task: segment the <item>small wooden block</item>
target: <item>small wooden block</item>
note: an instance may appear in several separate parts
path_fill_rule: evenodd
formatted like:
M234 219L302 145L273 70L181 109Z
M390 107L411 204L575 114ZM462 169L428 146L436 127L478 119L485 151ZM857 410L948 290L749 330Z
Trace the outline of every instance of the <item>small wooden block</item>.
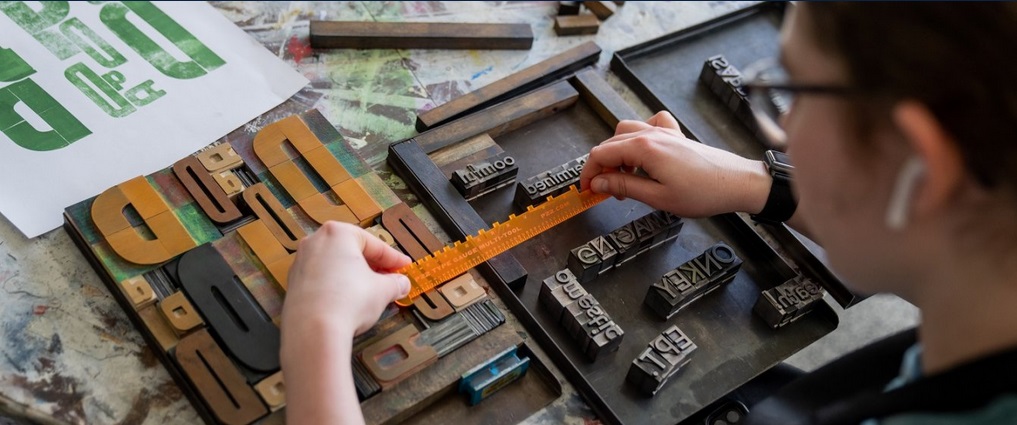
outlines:
M291 160L283 148L283 144L288 141L298 153L304 153L321 146L321 142L298 116L293 115L264 127L255 137L252 143L252 148L255 154L268 169Z
M464 168L468 165L503 153L504 151L488 134L483 133L465 139L461 142L450 145L436 151L428 156L440 168L447 178L451 179L453 171Z
M275 279L280 288L284 291L288 291L288 277L289 271L295 259L295 252L294 254L290 254L286 257L266 265L270 275Z
M220 421L227 424L248 424L270 413L257 394L247 383L245 378L215 342L207 329L201 329L181 339L175 350L174 357L184 374L193 385L212 413Z
M259 183L245 190L242 196L245 203L254 214L267 228L281 245L289 251L296 251L299 240L305 238L307 234L264 183Z
M613 15L616 6L610 2L602 1L583 1L582 4L601 20L605 20L609 18Z
M423 293L414 300L414 305L423 316L430 320L435 321L441 320L455 312L453 308L445 298L436 290L433 289Z
M124 280L120 282L120 288L123 293L131 303L136 311L155 303L157 297L153 289L143 275L138 275Z
M310 26L310 44L316 48L393 49L529 49L533 42L533 34L529 24L432 23L416 22L350 22L318 21L312 20Z
M319 224L323 224L328 221L338 221L362 226L361 220L356 216L347 204L338 205L329 200L325 194L319 194L304 199L297 202L298 204L310 218Z
M223 190L231 198L244 190L243 182L231 171L226 170L224 171L219 171L212 174L214 180Z
M135 264L146 265L158 264L169 260L175 255L168 251L158 239L148 240L144 239L134 228L128 228L111 235L107 235L106 239L113 251L122 258L127 261Z
M134 208L143 219L147 219L164 212L169 211L169 207L162 199L158 193L151 185L146 178L142 176L138 176L117 185Z
M92 220L100 234L108 237L118 232L131 228L131 224L123 214L123 210L130 202L119 186L113 186L104 191L94 199L91 208L91 216Z
M280 243L262 220L258 220L247 224L237 229L238 233L255 255L263 264L267 265L286 258L289 254L281 243Z
M380 225L375 225L364 229L369 233L378 238L388 245L394 248L398 249L398 244L392 234L386 230Z
M382 212L381 208L356 179L349 179L331 188L340 200L349 208L359 221L360 227L369 227Z
M353 178L326 146L322 145L301 155L318 174L328 187L333 187Z
M243 160L235 151L229 143L222 143L211 148L198 153L195 156L202 165L209 173L214 174L236 168L243 164Z
M616 128L619 122L623 120L634 120L641 121L641 117L634 110L596 71L590 69L578 72L573 80L575 86L586 103L590 105L602 120L612 128Z
M209 218L216 223L224 224L241 218L242 214L226 193L194 156L188 156L174 163L172 168L176 176Z
M204 322L201 317L197 312L183 293L178 291L165 298L159 302L159 309L163 316L177 335L183 336L192 330L202 325Z
M437 352L429 345L418 345L419 332L412 324L404 327L365 348L360 355L364 365L385 389L389 387L410 373L420 369L433 362L437 359Z
M580 10L580 2L576 1L560 1L557 14L558 16L569 15L575 15L579 14Z
M310 129L300 116L296 115L291 115L277 122L286 138L293 147L301 154L305 154L324 145L317 136Z
M148 331L154 338L162 350L166 352L177 345L179 341L179 337L173 330L163 317L156 305L149 305L138 310L138 315Z
M409 207L404 203L400 203L385 210L381 216L381 225L388 230L405 252L415 261L425 257L440 249L444 246Z
M597 16L590 14L580 14L582 15L564 16L558 16L555 20L554 28L555 32L558 36L566 36L596 34L599 31L600 21Z
M475 281L471 274L467 273L453 279L439 287L439 291L448 301L450 305L458 311L481 299L486 295L486 291Z
M282 371L279 371L260 381L254 385L254 389L273 413L285 406L286 402L285 395L285 388Z

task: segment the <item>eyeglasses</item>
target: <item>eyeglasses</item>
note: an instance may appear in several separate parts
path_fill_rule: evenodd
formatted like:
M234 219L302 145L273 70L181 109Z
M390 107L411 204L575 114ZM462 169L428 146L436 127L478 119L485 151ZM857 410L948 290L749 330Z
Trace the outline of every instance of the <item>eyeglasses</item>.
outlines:
M743 86L747 91L750 108L762 134L772 143L778 146L785 145L787 140L786 132L782 125L782 119L790 110L798 94L813 94L844 95L858 93L856 89L843 86L796 84L790 82L788 74L776 60L770 59L764 59L754 63L748 67L744 73L747 82Z

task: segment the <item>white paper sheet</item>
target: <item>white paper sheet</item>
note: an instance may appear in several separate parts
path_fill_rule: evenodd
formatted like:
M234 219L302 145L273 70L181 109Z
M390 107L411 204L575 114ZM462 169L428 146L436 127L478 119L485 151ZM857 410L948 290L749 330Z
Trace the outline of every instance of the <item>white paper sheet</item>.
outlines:
M204 2L131 3L129 7L117 2L94 4L83 2L5 2L0 7L0 211L28 237L34 237L61 225L63 209L128 179L162 169L205 146L289 98L309 81ZM100 87L88 81L84 67L93 71L96 81L105 81L121 97L119 105L97 89L90 99L79 86ZM53 99L48 102L31 89L33 82ZM99 101L113 105L102 108Z

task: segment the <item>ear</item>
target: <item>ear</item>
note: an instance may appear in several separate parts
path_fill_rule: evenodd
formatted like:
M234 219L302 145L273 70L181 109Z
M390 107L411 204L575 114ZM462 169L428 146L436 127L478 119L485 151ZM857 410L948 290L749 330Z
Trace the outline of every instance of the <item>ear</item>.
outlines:
M938 120L925 105L915 101L905 100L897 104L893 110L893 120L916 157L924 163L926 171L924 177L914 191L912 214L920 217L946 207L963 184L964 164L962 156L952 135L947 132Z

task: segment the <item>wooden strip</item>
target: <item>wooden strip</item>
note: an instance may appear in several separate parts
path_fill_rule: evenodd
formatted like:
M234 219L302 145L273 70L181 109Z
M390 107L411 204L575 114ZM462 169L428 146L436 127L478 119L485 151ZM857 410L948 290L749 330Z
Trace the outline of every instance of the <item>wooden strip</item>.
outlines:
M307 235L293 217L282 205L278 199L274 196L265 184L259 183L249 188L243 192L242 197L247 206L285 248L290 251L296 251L298 241Z
M248 424L270 413L257 394L247 383L245 378L213 340L207 329L202 329L187 336L178 343L174 354L175 360L217 419L226 424Z
M562 16L558 16L555 20L554 28L555 32L558 36L565 36L580 35L595 34L599 31L600 21L595 15L589 14L581 14L583 15Z
M488 49L525 50L531 48L534 36L529 24L458 23L387 22L324 21L310 21L310 45L315 48L390 49Z
M459 240L488 228L487 224L466 200L461 196L427 155L423 148L414 140L409 140L389 146L388 162L395 172L403 178L407 185L431 212L452 238ZM490 285L505 285L516 290L526 283L527 271L511 253L504 253L493 258L477 267Z
M223 189L208 172L197 158L191 156L187 156L176 162L172 167L175 174L200 207L212 221L222 224L242 218L242 214Z
M641 120L638 114L599 74L591 69L578 72L572 80L573 84L583 98L606 124L607 123L613 130L621 120Z
M514 97L559 79L596 62L599 58L602 49L592 41L580 45L485 86L418 115L416 127L421 132L491 105ZM427 144L421 141L418 143Z
M610 2L602 1L583 1L582 4L601 20L605 20L609 18L613 15L614 11L617 6Z
M387 209L382 213L381 224L395 239L401 248L415 261L443 248L444 246L411 209L403 202Z
M209 173L215 173L228 170L239 167L243 164L243 160L235 151L229 143L222 143L209 149L200 152L195 155L196 157Z
M493 138L509 132L551 115L574 104L578 98L578 93L571 85L564 81L556 83L516 98L501 103L486 109L425 132L415 137L416 142L426 153L430 153L479 134L486 133Z
M463 168L468 165L505 152L488 134L484 133L469 138L461 142L450 145L435 152L429 155L434 163L440 168L447 178L451 178L453 171Z

